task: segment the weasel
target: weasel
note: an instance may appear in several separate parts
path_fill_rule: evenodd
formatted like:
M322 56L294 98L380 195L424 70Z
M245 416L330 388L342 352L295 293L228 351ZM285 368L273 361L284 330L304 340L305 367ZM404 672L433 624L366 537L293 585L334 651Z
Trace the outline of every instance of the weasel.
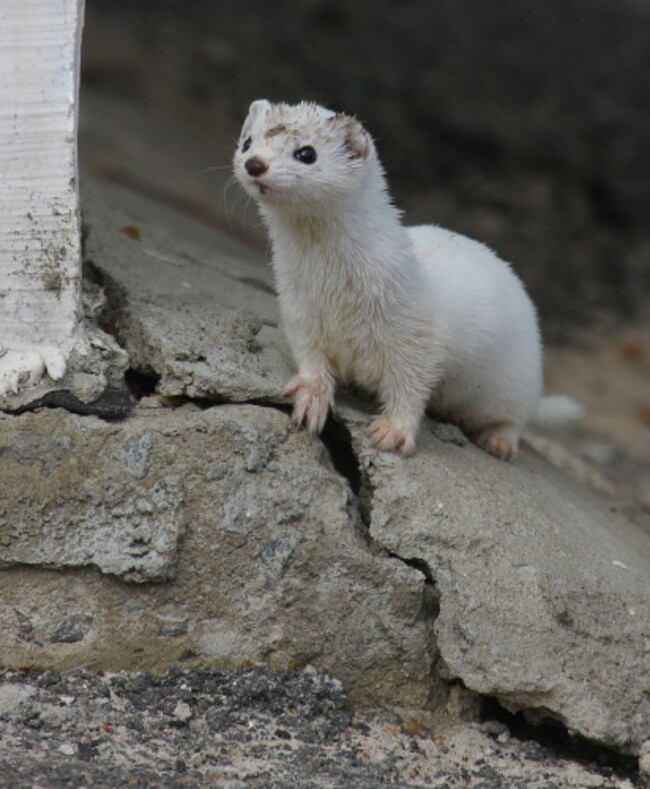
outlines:
M382 410L368 428L372 445L378 449L412 454L422 413L429 407L436 417L455 423L482 449L502 460L516 457L520 435L528 420L561 421L578 416L580 407L564 396L542 398L541 344L535 308L511 267L482 244L434 225L404 227L388 193L384 172L371 137L358 120L311 103L288 105L259 100L251 104L234 157L234 173L246 192L255 199L272 240L272 257L284 328L299 370L285 391L294 398L293 420L319 434L334 403L335 382L356 384L378 395Z

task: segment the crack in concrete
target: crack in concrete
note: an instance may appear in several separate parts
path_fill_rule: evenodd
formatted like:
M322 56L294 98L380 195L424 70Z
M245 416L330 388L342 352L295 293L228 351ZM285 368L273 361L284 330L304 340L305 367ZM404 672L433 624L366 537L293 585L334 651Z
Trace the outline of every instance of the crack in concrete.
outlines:
M347 480L352 494L352 504L360 526L360 533L372 554L394 559L417 571L423 576L422 601L418 619L429 623L431 627L431 635L433 639L432 627L439 614L440 608L440 595L430 568L425 560L417 557L403 557L387 548L371 534L372 513L374 489L369 477L364 471L354 450L352 437L348 428L342 420L331 414L320 437L337 472ZM435 658L431 665L432 676L435 674L440 657L434 643Z
M556 716L549 716L544 709L533 707L522 710L515 714L510 712L494 697L474 691L465 685L461 677L450 677L445 681L449 689L460 684L466 693L478 699L480 707L480 721L500 721L507 725L507 730L515 738L523 742L532 741L543 747L551 748L559 757L582 763L589 763L601 766L605 772L623 775L633 774L635 770L635 759L594 743L578 735L571 733L565 723ZM440 592L429 564L419 557L404 557L388 549L370 534L374 489L355 452L350 431L342 420L331 414L320 437L337 472L347 480L354 498L357 515L362 524L362 536L373 554L393 558L420 572L424 577L420 619L430 622L434 641L433 625L440 612ZM441 658L434 643L436 658L432 661L431 674L433 680L439 671Z
M594 743L579 735L572 733L565 724L554 717L534 720L533 715L540 711L533 709L512 713L501 704L498 699L491 696L482 695L483 707L481 718L488 733L498 738L499 734L505 732L521 742L532 742L553 752L557 758L572 761L594 769L608 777L614 775L623 780L627 778L635 780L639 777L636 758L599 744ZM504 728L500 731L494 728L494 724L500 724Z
M320 439L327 450L335 470L346 479L355 497L360 519L364 526L365 539L374 554L382 554L398 560L421 573L424 577L425 585L435 587L435 581L431 569L426 561L418 557L404 557L387 549L383 544L371 535L370 528L372 520L374 489L368 475L364 472L354 449L351 434L345 423L334 415L330 415Z

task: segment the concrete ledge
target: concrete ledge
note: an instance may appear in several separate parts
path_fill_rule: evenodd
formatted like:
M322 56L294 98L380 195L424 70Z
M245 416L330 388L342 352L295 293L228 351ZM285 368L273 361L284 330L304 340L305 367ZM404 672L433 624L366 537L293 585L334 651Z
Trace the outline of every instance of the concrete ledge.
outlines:
M250 660L276 667L314 665L341 680L357 708L408 712L428 720L454 710L469 714L484 695L537 720L550 718L595 741L636 755L650 735L649 655L650 559L647 535L528 448L515 465L498 462L462 440L457 431L425 422L416 456L407 460L372 451L365 440L363 409L342 405L320 441L292 428L279 394L291 368L281 335L269 271L261 259L227 237L131 193L96 183L88 193L86 263L102 305L95 314L127 350L131 367L148 389L128 418L116 422L55 409L0 417L0 563L2 665L106 668L231 667Z

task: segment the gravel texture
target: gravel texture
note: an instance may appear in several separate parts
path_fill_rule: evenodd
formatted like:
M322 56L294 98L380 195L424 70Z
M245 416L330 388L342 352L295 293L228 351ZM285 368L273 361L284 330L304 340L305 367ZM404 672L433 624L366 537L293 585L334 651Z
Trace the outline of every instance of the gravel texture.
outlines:
M633 773L609 762L607 753L587 749L570 759L565 743L560 750L536 740L515 738L506 724L496 719L434 732L415 722L364 722L351 715L339 683L313 669L273 671L259 666L245 666L231 672L177 670L158 676L143 672L94 674L80 668L66 673L33 670L7 671L0 675L0 787L199 787L278 789L322 787L440 787L471 787L475 789L553 789L557 787L613 787L631 789L638 785Z

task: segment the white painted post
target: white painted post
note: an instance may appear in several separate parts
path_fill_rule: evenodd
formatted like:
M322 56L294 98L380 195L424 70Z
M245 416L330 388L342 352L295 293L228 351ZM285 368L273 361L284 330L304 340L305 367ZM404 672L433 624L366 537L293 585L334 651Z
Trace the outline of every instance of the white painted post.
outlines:
M0 0L0 396L37 384L45 373L54 380L64 376L67 360L76 340L79 320L81 265L79 205L77 179L77 129L80 44L85 0Z

